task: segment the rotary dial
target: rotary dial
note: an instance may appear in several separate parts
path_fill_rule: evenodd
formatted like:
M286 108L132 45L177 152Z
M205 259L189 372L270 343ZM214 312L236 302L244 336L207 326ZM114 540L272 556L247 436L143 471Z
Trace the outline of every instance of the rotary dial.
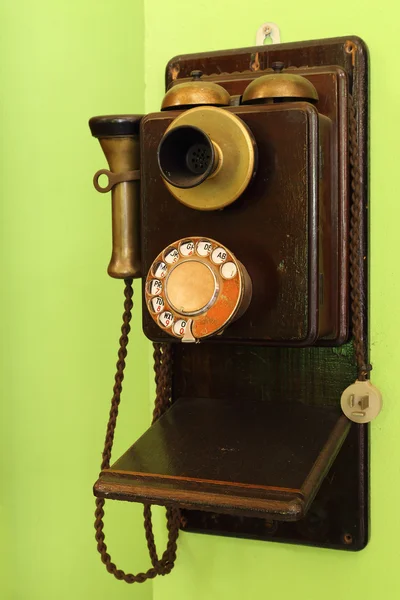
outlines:
M245 268L225 246L212 239L201 237L192 237L178 240L162 251L153 262L146 279L145 290L147 306L152 317L158 326L174 337L186 342L193 342L219 333L232 321L239 317L248 307L251 297L251 281Z

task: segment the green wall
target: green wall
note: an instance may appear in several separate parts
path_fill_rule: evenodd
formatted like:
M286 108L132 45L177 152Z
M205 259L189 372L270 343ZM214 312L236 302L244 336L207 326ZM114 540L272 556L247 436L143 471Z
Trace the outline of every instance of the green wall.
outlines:
M122 306L122 284L107 277L106 268L110 255L110 199L94 190L91 180L95 170L107 166L98 142L92 138L86 121L95 114L144 111L144 43L142 2L123 0L114 3L104 0L4 0L0 3L1 43L1 104L0 123L1 157L1 397L0 564L8 573L0 579L0 597L6 600L71 600L130 598L134 590L111 577L102 566L95 545L93 523L94 502L91 487L98 474L112 388ZM134 383L133 373L147 373L149 354L136 316L133 326L130 371L125 387L126 400L121 409L121 421L117 430L115 454L121 454L148 423L148 379L144 376ZM110 505L107 526L110 553L120 566L142 570L148 568L140 506ZM152 584L135 588L135 598L149 600Z
M145 2L145 52L146 112L158 109L163 92L164 67L169 58L182 53L241 47L253 44L256 30L265 21L278 22L284 42L355 34L365 39L370 48L372 81L371 190L371 347L374 366L373 379L384 393L385 410L372 426L372 531L370 545L361 553L353 554L275 544L187 534L181 535L177 567L170 576L154 581L154 600L269 598L287 599L294 596L303 600L336 600L340 598L393 600L400 597L400 580L398 574L398 539L400 535L400 519L396 510L396 499L400 489L400 445L398 439L400 407L397 397L399 314L398 222L400 211L396 190L398 172L396 142L399 138L398 118L390 116L392 109L397 110L400 96L400 82L393 69L393 62L398 54L398 38L395 1L386 0L371 4L358 0L323 3L312 0L304 4L291 0L276 3L209 0L193 3L183 0L157 1Z
M159 600L273 598L309 600L347 598L396 600L400 595L397 542L400 535L400 518L393 514L400 485L400 447L396 433L400 424L400 406L396 404L399 271L397 264L397 224L400 214L396 192L398 122L389 114L399 104L400 84L393 67L398 45L395 3L383 0L372 9L359 0L322 5L312 0L305 5L290 0L278 7L261 2L203 1L193 4L183 0L147 1L72 0L61 2L46 0L1 0L0 11L1 84L1 254L2 292L1 297L0 508L0 596L6 600L138 598ZM284 41L354 34L362 36L370 47L372 63L371 296L371 333L374 380L384 391L385 411L372 426L372 539L365 551L355 554L189 534L181 534L177 566L171 575L132 589L108 576L95 550L91 485L97 475L111 391L121 311L121 284L110 280L105 273L110 251L110 199L95 192L91 184L92 173L106 165L97 142L90 137L86 119L94 114L157 110L162 96L165 64L174 54L252 45L257 27L267 19L279 23ZM147 425L151 400L150 345L142 338L137 310L133 325L132 343L115 450L117 456ZM144 570L148 567L139 505L110 504L106 530L112 558L125 569ZM157 511L159 534L163 537L161 511Z

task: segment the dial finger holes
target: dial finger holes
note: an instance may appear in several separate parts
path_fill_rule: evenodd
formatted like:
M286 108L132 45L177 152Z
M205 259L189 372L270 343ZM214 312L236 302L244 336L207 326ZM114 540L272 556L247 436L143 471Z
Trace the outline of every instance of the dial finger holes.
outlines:
M182 256L190 256L194 254L195 249L195 245L193 241L191 240L186 240L180 244L179 250Z
M153 298L152 298L149 304L152 312L155 313L161 313L164 307L164 302L162 298L158 296Z
M209 256L212 250L212 245L210 241L206 240L202 240L197 243L196 250L197 254L202 257L206 257Z
M221 247L218 247L212 252L211 256L211 260L216 264L221 264L225 262L227 258L227 253L225 249Z
M236 276L237 272L237 267L235 263L230 261L223 264L222 265L220 269L221 275L224 279L228 279L226 280L232 279Z
M147 291L151 296L155 296L160 294L162 290L162 283L159 279L155 279L148 282L147 287Z
M177 249L175 248L169 248L165 251L164 255L164 259L167 264L171 265L175 263L179 258L179 253Z
M156 278L163 278L166 276L167 272L167 266L164 262L160 261L154 265L153 274Z
M180 337L184 336L187 323L187 321L183 319L179 319L174 323L173 328L173 332L176 336Z
M240 316L248 306L251 296L251 283L247 283L245 268L222 243L206 236L208 232L204 232L203 236L198 235L169 242L154 258L147 275L145 283L145 291L146 307L149 311L151 319L158 330L162 330L164 338L170 336L180 343L199 340L219 333L230 323ZM148 334L151 340L155 329L151 329Z
M173 323L174 319L172 313L168 311L165 311L160 314L159 318L159 322L162 326L166 328L170 327Z

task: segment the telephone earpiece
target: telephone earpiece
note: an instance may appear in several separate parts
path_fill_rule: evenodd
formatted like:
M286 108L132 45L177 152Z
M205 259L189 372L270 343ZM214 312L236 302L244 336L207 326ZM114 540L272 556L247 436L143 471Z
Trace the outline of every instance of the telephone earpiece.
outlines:
M107 273L114 278L136 278L141 276L140 225L140 157L139 128L141 119L141 115L114 115L94 117L90 119L89 124L92 135L98 139L108 162L111 171L102 170L97 172L94 177L94 184L97 190L104 193L111 190L112 200L112 254ZM102 174L109 178L109 184L104 187L99 186L99 178Z

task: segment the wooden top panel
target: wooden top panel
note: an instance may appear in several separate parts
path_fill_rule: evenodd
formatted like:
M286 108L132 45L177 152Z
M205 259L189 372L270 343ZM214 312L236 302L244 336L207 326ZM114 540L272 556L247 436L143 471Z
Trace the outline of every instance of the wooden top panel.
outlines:
M283 61L286 67L293 67L337 65L342 67L351 74L353 70L354 55L349 52L349 42L356 49L357 63L362 73L367 62L368 52L365 44L358 36L349 36L327 39L306 41L291 43L252 47L212 52L178 55L171 59L166 65L166 90L174 80L189 77L192 70L200 70L206 75L222 75L226 73L241 73L247 71L254 74L270 67L274 61Z

